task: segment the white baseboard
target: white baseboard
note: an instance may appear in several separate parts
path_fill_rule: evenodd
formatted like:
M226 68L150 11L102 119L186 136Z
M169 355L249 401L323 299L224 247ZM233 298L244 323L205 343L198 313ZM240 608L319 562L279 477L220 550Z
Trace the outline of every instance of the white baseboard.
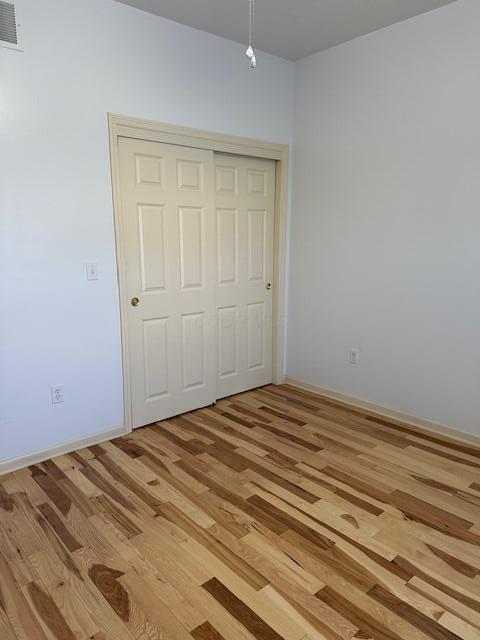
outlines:
M372 415L413 427L478 447L480 447L480 437L458 429L392 409L388 407L341 393L336 392L330 389L307 383L287 376L285 380L285 384L309 391L352 407L358 408Z
M0 476L29 466L43 462L51 458L93 445L98 444L119 436L126 435L130 431L124 426L120 426L106 431L73 440L36 452L27 455L0 461Z
M312 392L343 404L360 409L369 414L413 427L475 446L480 447L480 437L433 421L421 418L368 401L331 390L331 389L308 383L286 376L284 382L285 384ZM0 476L29 466L43 462L54 457L107 441L113 438L128 434L131 431L122 425L105 431L62 443L53 447L15 458L0 461Z

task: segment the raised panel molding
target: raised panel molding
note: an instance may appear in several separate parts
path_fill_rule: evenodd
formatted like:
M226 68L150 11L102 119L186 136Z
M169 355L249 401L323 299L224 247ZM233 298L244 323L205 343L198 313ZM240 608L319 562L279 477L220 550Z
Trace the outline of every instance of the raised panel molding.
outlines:
M236 194L238 181L237 176L237 170L235 167L223 166L216 166L216 187L217 193Z
M265 271L265 246L266 236L265 232L266 216L265 210L248 210L248 280L255 281L263 280Z
M237 362L238 362L237 353L237 320L238 308L234 306L218 308L218 363L219 377L222 378L234 375L238 373Z
M142 292L151 292L166 289L165 243L165 229L164 212L162 206L148 205L139 205L138 210L139 236L141 269Z
M252 303L247 305L248 362L248 370L256 369L265 365L265 361L264 356L265 352L264 337L264 302Z
M163 182L164 169L163 171L164 160L162 157L136 154L135 158L136 180L137 184L153 184L157 186L162 186L164 181Z
M181 268L181 284L182 288L194 288L203 286L203 212L202 208L196 207L179 207L180 248Z
M196 388L205 384L204 357L204 312L199 313L185 314L181 316L182 350L182 368L183 386L184 390Z
M144 356L145 370L144 374L145 378L145 393L147 401L156 399L168 393L168 317L164 317L145 320L143 323L143 334Z
M218 271L218 284L233 283L237 281L238 231L237 227L238 221L238 213L236 209L217 209L217 249Z
M204 191L204 186L203 163L194 161L179 159L177 162L177 184L179 190L196 191Z
M252 195L261 195L265 197L267 196L267 180L266 175L264 171L252 170L247 170L247 183L248 193Z

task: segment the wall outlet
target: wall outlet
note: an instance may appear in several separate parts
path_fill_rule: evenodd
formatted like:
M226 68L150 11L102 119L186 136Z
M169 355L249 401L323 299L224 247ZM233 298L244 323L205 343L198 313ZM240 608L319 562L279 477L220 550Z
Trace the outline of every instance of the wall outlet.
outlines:
M63 385L57 385L51 387L51 396L52 404L64 403L64 398Z
M349 360L351 365L359 365L360 361L360 350L357 348L353 349L351 349L349 353Z
M87 279L90 280L98 280L99 278L99 271L98 262L88 262L86 263L86 267Z

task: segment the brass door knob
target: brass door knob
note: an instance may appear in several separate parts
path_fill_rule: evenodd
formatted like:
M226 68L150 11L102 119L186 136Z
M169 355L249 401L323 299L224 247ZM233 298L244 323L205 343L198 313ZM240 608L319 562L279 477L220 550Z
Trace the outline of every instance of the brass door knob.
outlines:
M267 290L270 290L272 287L272 283L268 282L267 282L265 286Z
M139 304L139 298L135 297L131 299L131 305L135 307L137 307Z

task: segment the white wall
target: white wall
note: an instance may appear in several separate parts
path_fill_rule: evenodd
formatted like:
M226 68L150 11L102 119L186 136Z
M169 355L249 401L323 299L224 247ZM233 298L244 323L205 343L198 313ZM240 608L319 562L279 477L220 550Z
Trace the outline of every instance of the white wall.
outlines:
M12 458L123 424L120 335L107 133L107 111L285 143L290 143L293 95L293 64L262 54L256 72L249 70L243 46L163 20L108 0L17 0L25 44L24 54L0 48L0 338L0 460ZM85 260L100 261L100 281L86 282ZM65 404L51 406L50 385L64 384Z
M293 208L289 290L288 375L309 382L480 435L480 1L461 0L448 6L305 59L297 65ZM348 350L355 347L361 348L361 364L357 367L348 364Z

